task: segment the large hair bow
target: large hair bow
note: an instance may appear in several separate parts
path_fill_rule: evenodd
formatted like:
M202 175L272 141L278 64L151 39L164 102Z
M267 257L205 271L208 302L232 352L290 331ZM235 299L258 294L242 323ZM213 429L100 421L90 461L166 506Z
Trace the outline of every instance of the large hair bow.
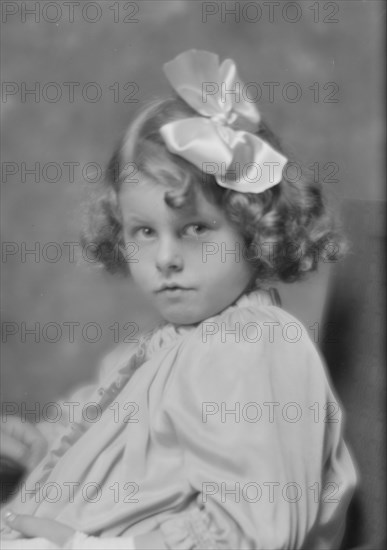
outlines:
M260 193L280 182L287 159L259 137L253 134L259 127L260 115L255 105L247 100L243 91L244 84L238 77L235 64L231 59L227 59L219 66L219 56L206 51L190 50L180 54L173 60L164 64L164 71L170 83L179 96L201 116L181 119L164 125L159 129L169 151L182 157L196 166L205 173L213 175L220 186L240 192Z

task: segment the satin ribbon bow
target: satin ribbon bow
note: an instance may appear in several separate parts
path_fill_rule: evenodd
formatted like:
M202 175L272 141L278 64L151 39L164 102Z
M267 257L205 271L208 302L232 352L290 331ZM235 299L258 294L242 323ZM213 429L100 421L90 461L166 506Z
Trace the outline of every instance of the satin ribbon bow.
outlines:
M179 96L201 116L183 119L165 124L159 129L169 151L182 157L196 166L204 172L213 175L220 186L240 192L260 193L281 182L283 169L288 159L275 150L266 142L252 133L259 129L260 115L256 107L242 96L243 83L238 76L235 63L231 59L227 59L219 66L219 56L206 51L190 50L180 54L174 59L164 64L163 69L170 83ZM232 124L242 130L232 129Z

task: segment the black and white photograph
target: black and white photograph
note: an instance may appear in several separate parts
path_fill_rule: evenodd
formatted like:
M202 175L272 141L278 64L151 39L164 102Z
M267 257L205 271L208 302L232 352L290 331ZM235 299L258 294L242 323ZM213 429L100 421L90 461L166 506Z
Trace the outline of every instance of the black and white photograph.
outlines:
M0 545L1 550L384 550L386 546L386 473L385 172L385 2L381 0L1 0L1 286Z

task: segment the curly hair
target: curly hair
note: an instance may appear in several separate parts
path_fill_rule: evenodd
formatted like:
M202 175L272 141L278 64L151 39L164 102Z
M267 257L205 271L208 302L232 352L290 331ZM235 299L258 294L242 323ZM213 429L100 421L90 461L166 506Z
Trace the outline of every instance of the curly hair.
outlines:
M88 246L94 258L110 272L128 275L130 271L125 251L121 213L118 198L123 182L139 182L135 175L142 175L174 189L166 192L164 199L170 208L181 208L188 202L199 187L208 200L222 208L231 223L236 226L244 237L246 245L246 258L253 263L257 284L273 281L293 282L300 279L307 273L316 269L319 261L338 261L345 249L345 242L337 230L323 197L321 186L303 169L301 177L291 178L285 166L282 182L259 194L239 192L219 186L213 175L205 174L199 169L179 156L168 152L159 128L168 122L199 115L178 96L150 102L139 112L118 144L109 162L104 180L96 198L92 200L88 212L86 225L81 238L84 246ZM281 144L265 122L261 121L256 135L270 144L278 151L283 152Z

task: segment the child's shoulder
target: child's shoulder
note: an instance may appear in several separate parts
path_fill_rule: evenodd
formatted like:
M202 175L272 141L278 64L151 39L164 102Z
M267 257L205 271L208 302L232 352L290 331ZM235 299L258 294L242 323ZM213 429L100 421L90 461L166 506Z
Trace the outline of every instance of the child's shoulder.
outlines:
M260 296L246 296L243 300L197 326L195 331L188 334L178 352L173 355L174 371L170 381L173 398L168 398L168 402L174 402L178 395L188 400L187 391L200 398L203 402L231 401L284 403L293 402L307 406L306 402L325 402L326 396L332 396L332 389L324 362L302 323L292 315L281 308L268 302L263 303Z
M268 291L259 290L243 296L234 304L219 314L202 322L198 328L205 342L210 336L215 344L217 340L224 344L227 340L231 342L252 344L277 343L294 344L298 342L314 347L309 335L308 331L302 322L290 313L275 303L271 295ZM227 338L227 335L233 336L235 338Z
M204 321L198 326L187 347L187 355L193 376L198 376L200 371L204 376L210 371L231 379L249 371L252 375L266 376L270 378L285 375L284 379L291 375L300 380L305 379L326 380L326 369L322 358L311 339L309 333L304 324L291 314L273 303L266 291L257 291L244 296L233 305L217 315Z

